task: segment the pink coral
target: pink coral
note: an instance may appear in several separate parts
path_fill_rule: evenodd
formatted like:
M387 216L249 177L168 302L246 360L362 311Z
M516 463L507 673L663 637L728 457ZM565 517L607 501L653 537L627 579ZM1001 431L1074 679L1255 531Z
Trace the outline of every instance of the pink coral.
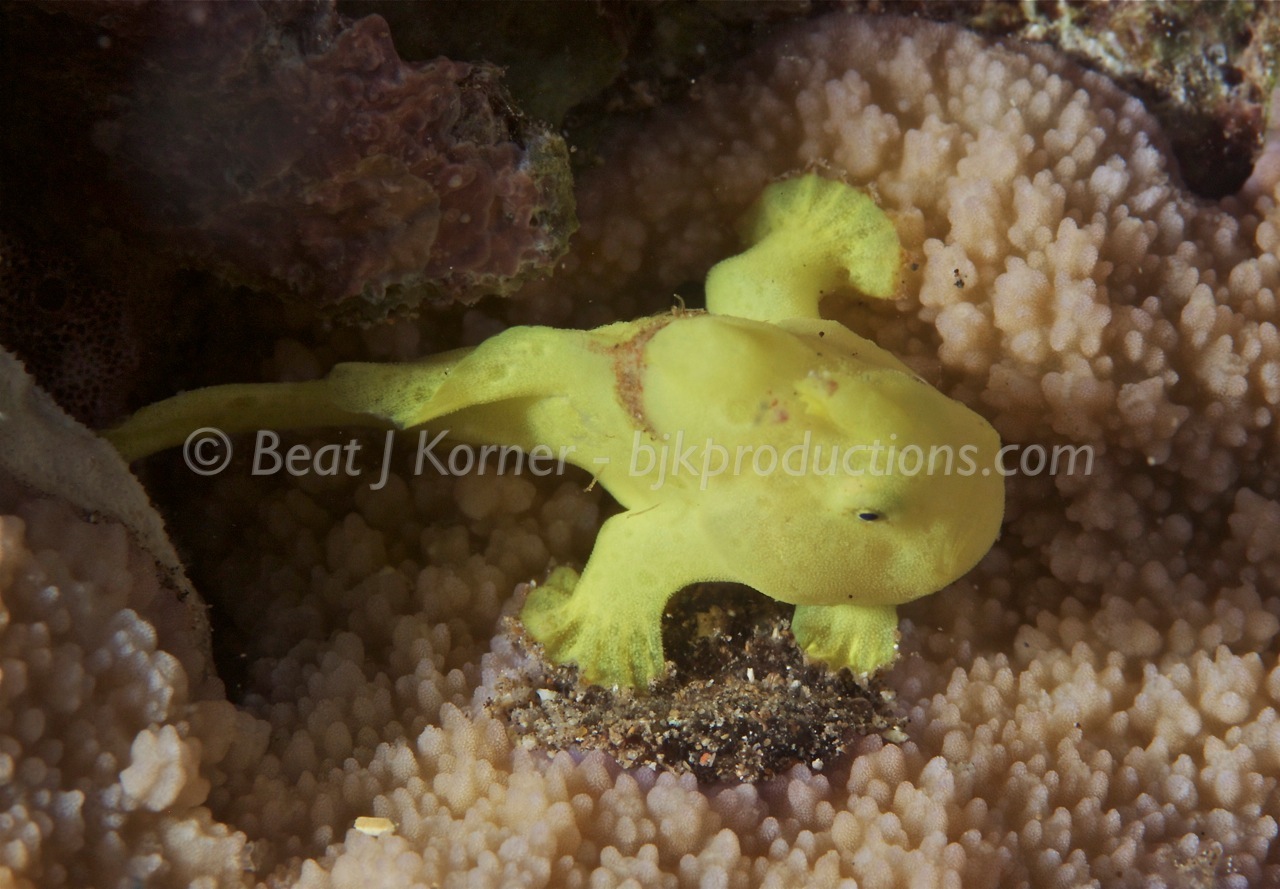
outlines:
M180 840L216 834L228 854L253 846L240 874L204 861L206 885L366 886L372 873L393 884L504 886L1227 886L1280 885L1280 545L1280 482L1274 465L1280 380L1275 291L1280 282L1280 211L1274 178L1260 170L1243 195L1214 205L1189 198L1168 171L1158 131L1136 100L1046 51L989 44L955 28L836 15L802 26L625 141L583 188L584 236L565 275L529 311L588 310L574 297L622 294L654 304L732 249L732 221L771 176L822 161L877 190L918 264L899 306L840 309L847 319L995 421L1010 443L1091 445L1095 472L1013 478L1006 535L974 574L906 612L903 661L888 677L910 719L901 745L863 740L856 757L815 773L803 766L765 784L699 789L692 778L618 769L598 754L549 756L521 747L482 708L512 650L491 632L514 586L558 562L583 557L601 517L599 492L492 475L456 480L395 473L378 492L361 479L226 480L216 505L197 514L204 532L242 502L250 516L215 564L236 620L254 631L250 690L233 723L190 723L210 787L205 807L127 822L170 869L156 885L184 885L198 873ZM99 860L101 847L50 846L0 846L0 861L22 877ZM88 788L117 787L140 731L165 732L131 723L119 730L115 768L84 779ZM79 539L66 529L16 553L52 566ZM53 836L54 828L31 806L14 815L24 837ZM179 748L145 741L139 750L169 751L155 774L184 774ZM373 837L351 827L364 814L390 818L396 832ZM14 787L25 794L43 775L21 774Z

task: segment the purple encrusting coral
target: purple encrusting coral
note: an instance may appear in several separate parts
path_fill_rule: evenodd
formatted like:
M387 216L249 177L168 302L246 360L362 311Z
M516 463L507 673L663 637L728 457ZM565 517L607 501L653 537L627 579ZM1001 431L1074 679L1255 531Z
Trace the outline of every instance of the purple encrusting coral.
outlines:
M96 23L127 48L135 44L145 57L117 114L98 121L93 139L113 160L113 171L148 228L161 233L180 255L239 283L334 304L358 296L381 307L358 314L375 316L395 305L430 298L467 299L511 289L522 276L556 261L572 226L572 199L563 142L515 113L503 96L497 68L442 59L422 64L405 63L397 56L386 22L376 15L348 24L327 4L150 4L138 7L92 4L73 15L98 14Z
M123 413L127 407L125 394L136 382L143 359L137 323L155 317L146 306L129 307L122 290L92 278L84 268L54 250L33 248L0 232L0 340L7 348L11 342L27 367L48 391L55 393L63 409L84 423L102 425Z

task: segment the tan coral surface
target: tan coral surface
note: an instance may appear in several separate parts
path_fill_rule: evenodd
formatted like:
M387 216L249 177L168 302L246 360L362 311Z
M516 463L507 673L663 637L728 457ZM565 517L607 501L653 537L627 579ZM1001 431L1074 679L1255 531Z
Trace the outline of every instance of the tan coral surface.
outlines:
M865 740L857 756L815 775L803 766L765 784L699 789L690 777L621 772L598 755L548 757L517 746L481 708L495 665L511 653L489 637L515 585L588 551L602 502L576 479L411 477L411 461L378 492L365 479L225 480L211 519L247 505L257 517L228 540L221 576L244 585L232 617L253 629L244 707L216 721L179 715L162 680L105 672L81 705L100 715L87 733L112 739L111 758L85 763L69 755L73 738L41 740L61 697L34 697L19 677L58 656L97 670L86 628L64 627L29 603L47 594L79 601L126 575L92 568L88 546L123 565L118 542L77 532L73 520L36 504L5 529L3 589L0 749L16 769L0 791L0 863L35 886L67 884L72 867L103 884L187 885L203 862L201 885L671 887L1280 886L1280 645L1280 496L1274 419L1280 396L1280 339L1275 328L1280 214L1268 162L1239 198L1210 205L1187 196L1170 173L1160 134L1135 100L1043 51L993 47L964 32L921 23L834 17L810 23L627 138L579 191L584 233L562 276L530 305L543 318L587 298L623 293L574 317L647 307L733 249L732 221L769 178L819 161L874 189L894 217L914 262L900 305L841 309L847 320L989 417L1013 445L1090 445L1093 471L1011 477L1005 536L969 578L904 610L904 660L887 676L911 718L902 745ZM86 820L52 794L75 786L111 817ZM397 829L375 837L353 828L358 816L388 817ZM100 701L113 693L138 702L115 717Z

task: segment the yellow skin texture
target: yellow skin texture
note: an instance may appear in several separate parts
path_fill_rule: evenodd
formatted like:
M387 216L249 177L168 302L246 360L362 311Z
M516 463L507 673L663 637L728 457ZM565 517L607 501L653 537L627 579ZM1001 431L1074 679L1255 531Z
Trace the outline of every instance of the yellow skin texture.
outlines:
M668 597L692 583L733 580L797 607L792 628L804 651L831 666L869 674L897 658L897 605L936 591L973 568L998 536L1004 501L1003 478L995 470L999 436L981 417L931 387L888 352L817 313L823 295L852 289L866 296L889 298L896 288L902 253L892 225L869 197L840 183L809 175L770 185L744 225L752 248L715 266L707 276L707 312L680 312L581 331L531 327L511 328L480 345L408 365L340 364L319 382L219 386L182 394L144 409L106 435L129 460L181 443L199 425L232 431L323 425L387 425L404 429L431 422L461 443L572 448L567 460L593 474L626 510L605 522L582 574L562 566L530 594L521 616L526 627L556 663L577 663L587 681L642 686L663 673L661 619ZM936 454L933 473L890 462L889 445ZM943 472L949 448L954 472Z

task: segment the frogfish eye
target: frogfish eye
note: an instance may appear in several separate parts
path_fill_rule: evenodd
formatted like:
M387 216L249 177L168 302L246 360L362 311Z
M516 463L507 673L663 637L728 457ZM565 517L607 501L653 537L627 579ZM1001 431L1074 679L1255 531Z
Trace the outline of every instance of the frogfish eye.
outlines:
M857 514L862 521L872 522L879 520L882 516L880 513L867 510L860 510Z

